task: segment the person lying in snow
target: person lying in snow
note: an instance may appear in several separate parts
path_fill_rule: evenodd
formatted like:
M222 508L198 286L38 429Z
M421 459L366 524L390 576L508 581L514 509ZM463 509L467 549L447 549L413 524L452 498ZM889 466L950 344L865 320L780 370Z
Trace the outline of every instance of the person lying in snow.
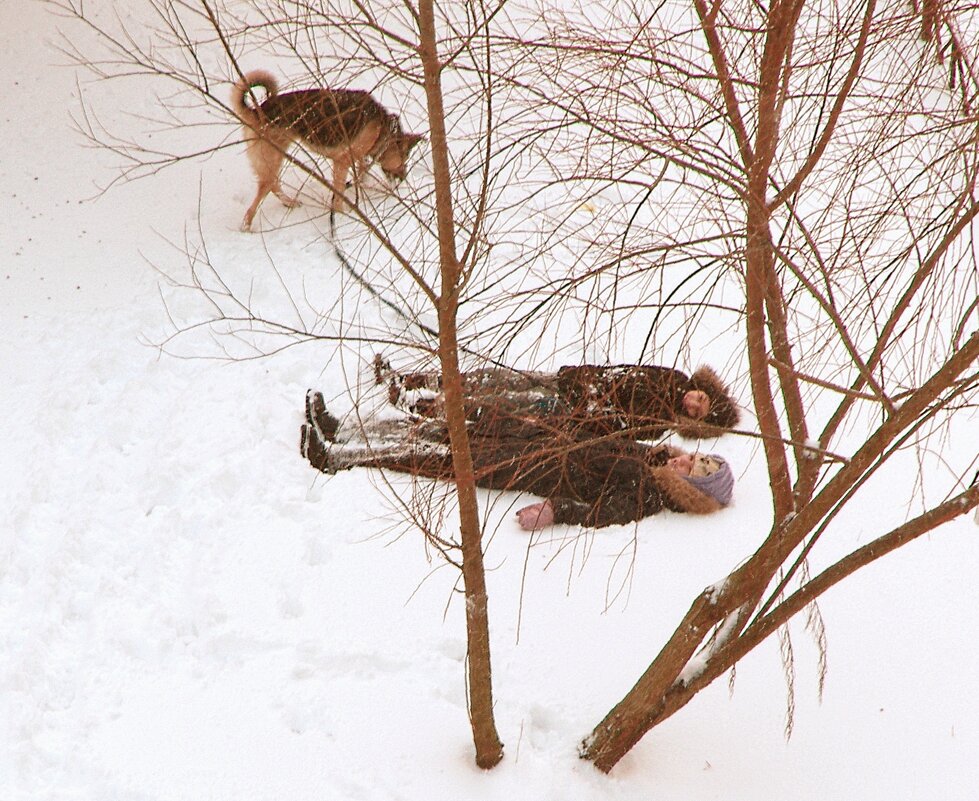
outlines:
M516 512L521 527L531 530L555 523L576 524L595 528L631 522L665 510L707 515L730 503L734 481L730 465L719 455L693 455L665 445L650 445L622 436L600 438L575 436L573 431L551 424L550 417L518 414L488 404L469 425L470 445L478 487L528 492L546 499ZM306 398L306 423L301 427L300 453L317 469L328 474L358 466L383 468L420 476L452 480L454 473L445 422L432 418L383 420L347 432L326 409L322 394L310 390Z
M726 386L711 368L702 366L689 376L675 368L641 365L596 366L562 366L556 374L498 369L475 370L463 374L468 418L474 421L488 401L517 413L547 414L556 425L601 437L620 431L636 439L656 439L670 429L689 439L717 436L734 427L739 422L739 411ZM437 372L396 373L380 356L375 356L375 379L378 384L387 383L390 402L403 411L423 417L441 417L441 375Z

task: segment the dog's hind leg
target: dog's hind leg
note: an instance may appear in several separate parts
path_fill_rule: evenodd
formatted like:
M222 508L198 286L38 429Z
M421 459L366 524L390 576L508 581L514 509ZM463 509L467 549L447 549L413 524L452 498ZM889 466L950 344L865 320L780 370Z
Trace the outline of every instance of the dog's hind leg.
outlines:
M272 191L282 204L288 208L294 208L300 206L301 204L297 196L290 196L285 193L278 178L277 178Z
M272 143L249 132L246 136L248 143L248 157L258 182L255 198L245 214L241 227L243 231L249 231L260 204L268 194L273 193L288 207L298 206L298 199L290 197L283 192L279 176L284 159L283 148L289 145L288 140Z
M260 179L257 191L253 201L244 216L241 227L241 231L250 231L255 216L260 205L264 199L274 188L276 181L271 181L267 179Z

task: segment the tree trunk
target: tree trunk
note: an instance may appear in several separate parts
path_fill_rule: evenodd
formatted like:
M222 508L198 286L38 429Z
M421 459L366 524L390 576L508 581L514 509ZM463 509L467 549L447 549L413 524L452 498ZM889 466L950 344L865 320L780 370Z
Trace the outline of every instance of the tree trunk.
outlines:
M710 600L705 593L697 598L680 625L656 658L636 684L616 706L611 710L583 744L580 756L594 762L595 766L606 773L645 735L658 713L667 690L672 686L702 640L704 635L700 619Z
M462 550L462 571L466 604L469 710L478 767L490 769L502 760L503 749L494 720L487 595L474 471L466 423L462 380L458 358L457 313L462 270L456 254L451 184L441 85L441 65L438 59L433 0L419 2L419 53L423 64L429 120L436 202L436 216L440 255L441 293L437 300L439 323L439 354L441 365L445 414L449 434L459 509Z
M595 766L604 772L609 772L650 729L668 715L664 713L677 692L682 691L693 676L685 676L684 672L690 665L698 649L715 626L737 614L739 628L745 624L746 611L754 609L771 573L767 566L765 545L753 557L726 579L723 590L708 588L697 597L672 636L636 684L606 716L582 745L580 757L594 762Z
M488 613L488 603L473 463L466 426L461 377L457 357L454 320L440 319L440 352L446 420L449 433L459 508L462 549L462 565L467 627L467 658L470 719L476 752L476 764L485 769L494 767L503 757L503 747L497 732L494 719Z

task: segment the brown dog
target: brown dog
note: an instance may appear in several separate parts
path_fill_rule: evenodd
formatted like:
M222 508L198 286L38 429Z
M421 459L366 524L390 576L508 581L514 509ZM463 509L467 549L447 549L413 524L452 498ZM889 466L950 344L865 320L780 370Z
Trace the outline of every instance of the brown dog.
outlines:
M232 107L244 125L244 138L249 159L258 181L257 193L242 222L242 230L249 230L258 208L266 195L272 192L289 208L299 204L283 192L279 176L286 150L292 142L299 140L311 150L333 160L333 211L341 211L348 170L353 169L353 184L355 189L366 168L365 162L369 158L379 163L388 178L398 182L405 177L409 152L424 136L404 133L398 117L390 113L366 91L350 90L309 89L279 94L277 81L269 72L258 70L247 74L235 84L232 94ZM267 97L259 106L250 105L246 98L255 99L249 90L256 87L264 88Z

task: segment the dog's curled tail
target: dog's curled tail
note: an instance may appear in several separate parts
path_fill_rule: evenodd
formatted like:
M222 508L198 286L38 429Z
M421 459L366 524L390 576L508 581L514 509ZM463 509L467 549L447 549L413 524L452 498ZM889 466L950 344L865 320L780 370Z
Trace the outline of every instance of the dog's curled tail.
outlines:
M256 87L264 88L267 97L274 97L278 91L278 82L272 74L265 70L255 70L247 73L234 84L231 97L232 107L237 115L245 124L255 126L260 122L259 115L255 107L248 102L254 103L256 99L251 95L249 90Z

